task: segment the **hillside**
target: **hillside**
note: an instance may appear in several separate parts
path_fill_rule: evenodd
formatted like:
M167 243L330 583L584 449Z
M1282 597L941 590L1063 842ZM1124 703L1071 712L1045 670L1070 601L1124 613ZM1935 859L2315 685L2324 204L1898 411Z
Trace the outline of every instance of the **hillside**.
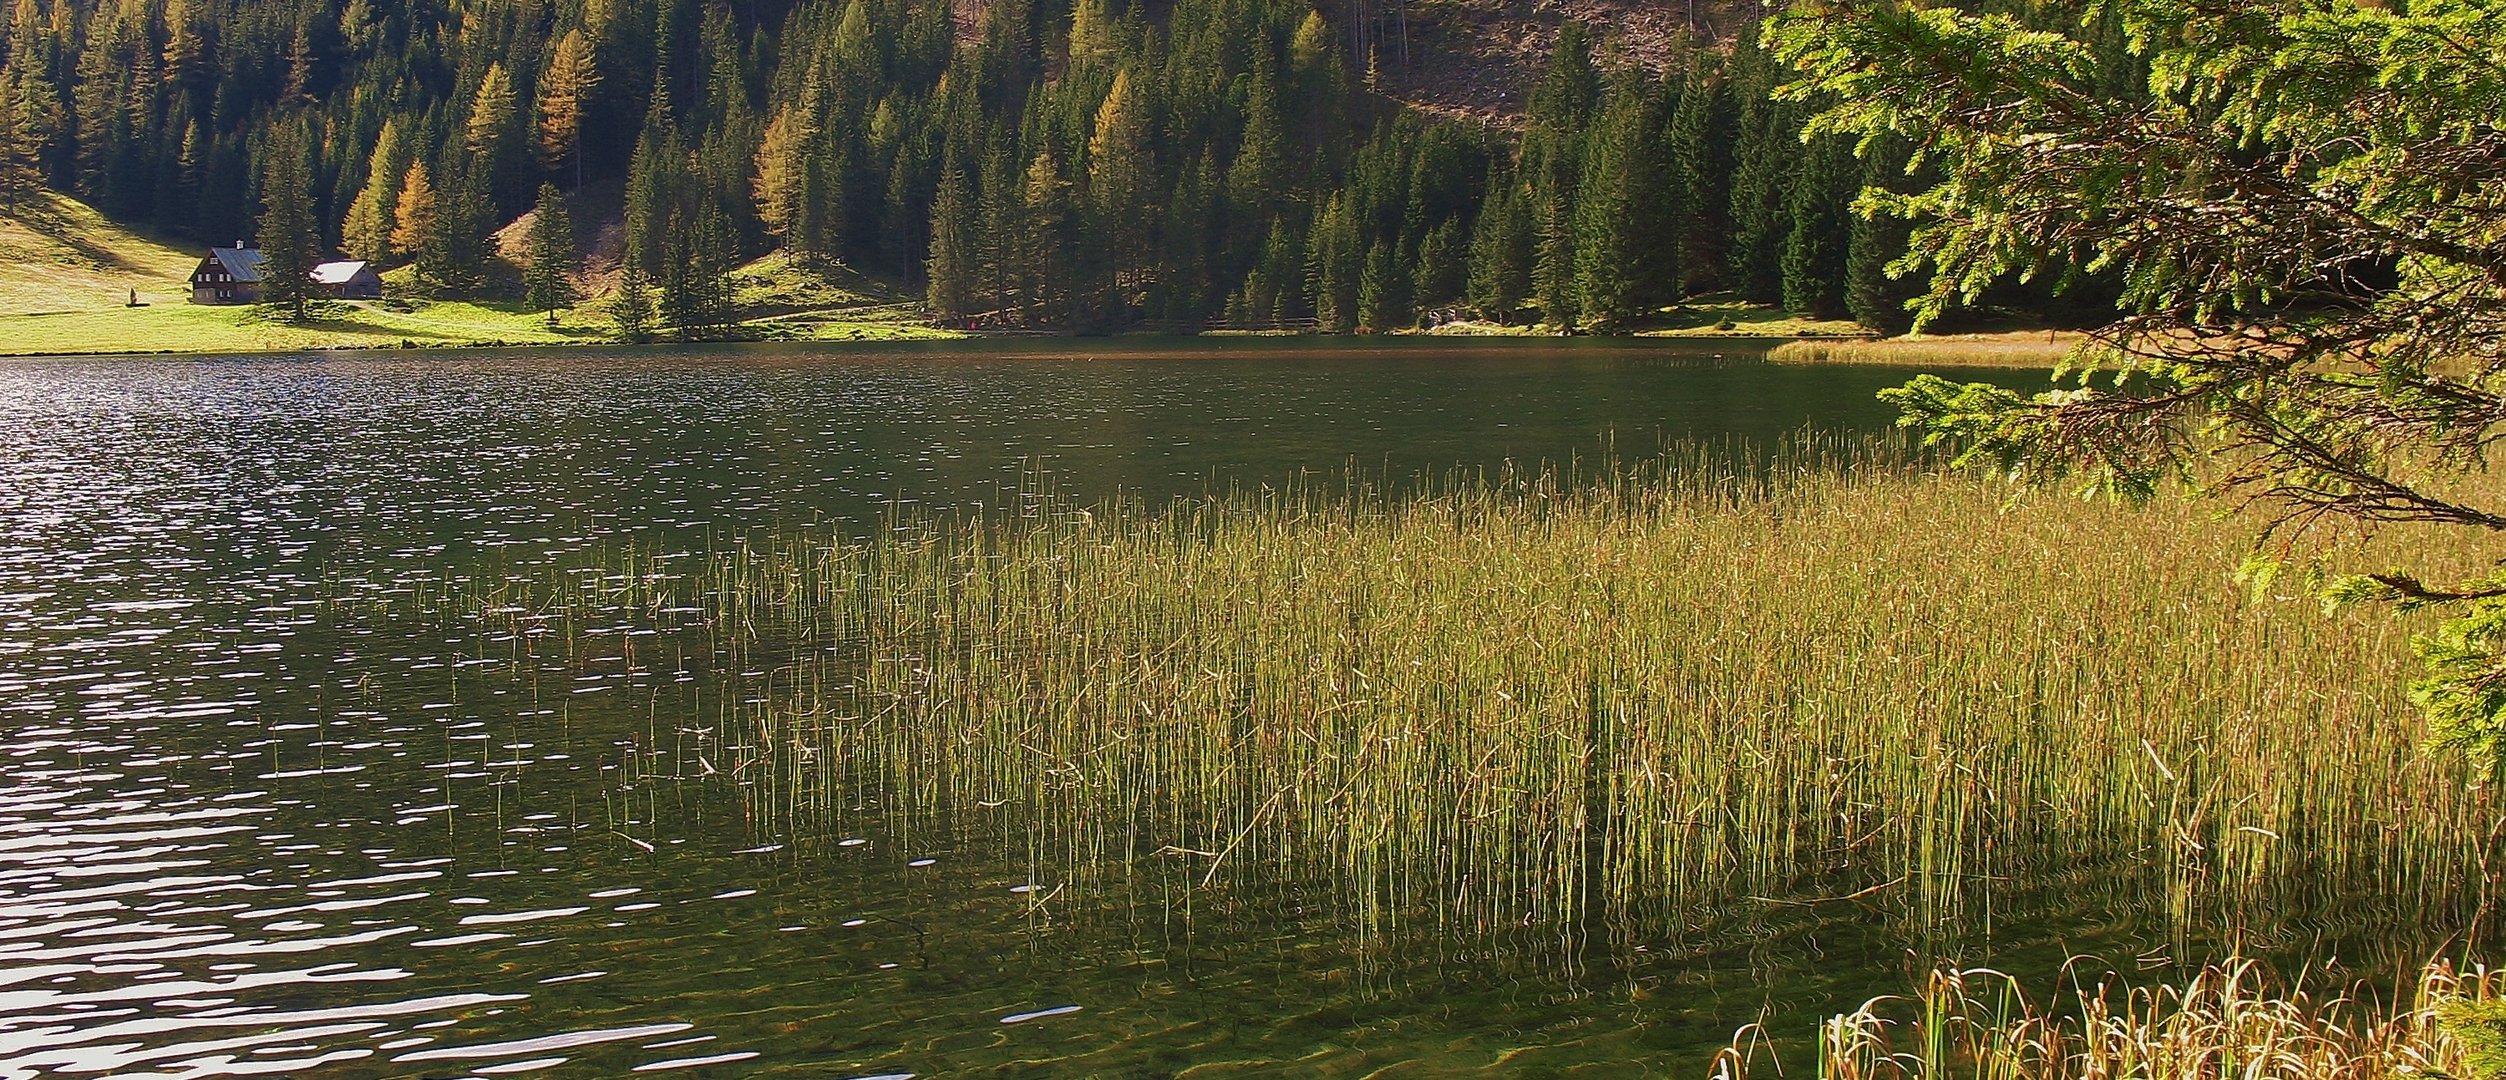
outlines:
M9 254L0 264L0 317L123 309L134 290L143 304L178 303L184 300L187 276L201 255L186 245L169 244L114 223L85 204L64 195L39 191L18 199L14 209L0 209L0 250Z
M1512 128L1522 123L1529 91L1549 61L1561 27L1572 21L1588 28L1620 57L1657 74L1681 67L1685 52L1702 43L1728 42L1766 13L1766 4L1742 0L1424 0L1391 17L1392 33L1377 44L1377 90L1386 96L1433 113ZM1406 39L1397 29L1406 22Z
M112 222L84 203L59 193L39 192L22 199L14 210L0 209L0 249L13 257L0 262L0 355L126 352L203 352L587 343L609 340L608 319L589 307L561 312L555 326L514 301L393 298L380 301L323 303L308 323L287 325L250 306L202 306L188 303L187 278L201 254L184 244L165 242ZM793 272L772 256L738 270L731 278L743 314L742 333L760 338L856 340L938 336L870 283L831 282ZM395 292L407 288L406 273L390 274Z

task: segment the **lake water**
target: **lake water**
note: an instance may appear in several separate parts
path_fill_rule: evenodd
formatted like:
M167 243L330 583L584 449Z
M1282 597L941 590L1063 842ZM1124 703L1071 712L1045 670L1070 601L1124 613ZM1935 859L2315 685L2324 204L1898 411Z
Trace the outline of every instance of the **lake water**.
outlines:
M1634 456L1684 438L1764 443L1805 426L1877 430L1889 415L1871 396L1906 371L1754 365L1748 345L1426 341L1355 350L1260 342L971 344L870 352L786 348L0 361L0 1078L40 1076L1275 1076L1441 1075L1694 1075L1740 1024L1841 1008L1906 984L1910 946L1841 912L1786 914L1688 940L1567 948L1534 935L1461 938L1350 927L1298 881L1210 896L1151 873L1118 890L1071 896L1034 877L1012 823L851 820L840 835L788 828L685 736L687 721L744 684L668 650L564 662L501 662L472 626L327 603L347 589L461 573L533 574L608 545L702 543L744 531L827 519L871 529L889 509L970 510L1011 500L1039 474L1071 497L1165 497L1299 482Z

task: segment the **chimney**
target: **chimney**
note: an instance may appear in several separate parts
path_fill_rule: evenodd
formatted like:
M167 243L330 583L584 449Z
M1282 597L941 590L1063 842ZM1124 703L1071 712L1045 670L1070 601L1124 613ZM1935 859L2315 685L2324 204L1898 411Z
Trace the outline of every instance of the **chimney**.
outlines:
M234 244L235 249L240 250L244 248L245 244L242 239L238 239Z

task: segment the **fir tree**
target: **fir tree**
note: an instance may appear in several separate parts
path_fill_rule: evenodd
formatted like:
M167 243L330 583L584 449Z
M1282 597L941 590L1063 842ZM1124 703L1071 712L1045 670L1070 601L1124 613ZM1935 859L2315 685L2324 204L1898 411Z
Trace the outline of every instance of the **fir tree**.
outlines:
M953 158L946 165L932 211L930 254L927 273L926 304L933 316L944 319L956 319L970 313L975 284L974 200L969 196L967 176Z
M1673 186L1678 199L1667 223L1677 236L1675 295L1710 290L1721 285L1731 259L1733 151L1740 117L1730 81L1703 58L1694 58L1679 91L1666 133Z
M1838 136L1820 136L1809 144L1791 196L1791 224L1782 259L1784 305L1791 311L1819 319L1846 318L1845 284L1851 227L1848 207L1859 173L1853 159L1853 140Z
M263 261L261 301L289 321L302 322L308 317L308 303L314 293L310 274L319 257L319 240L308 183L313 165L300 124L284 120L272 134L264 152L265 168L262 186L262 211L257 228Z
M1469 275L1469 298L1472 307L1483 317L1502 323L1510 322L1530 296L1534 232L1526 198L1500 163L1491 167L1488 190L1473 233Z
M577 298L571 279L577 267L573 229L566 199L553 183L542 183L526 239L527 246L524 278L525 300L529 307L545 312L549 327L555 327L557 309L572 306Z
M1772 99L1776 73L1774 61L1749 38L1736 48L1733 60L1733 94L1742 103L1737 119L1728 215L1731 224L1726 254L1727 284L1751 302L1771 304L1783 301L1783 260L1792 224L1793 169L1804 153L1799 138L1800 124L1796 108Z
M1369 248L1361 271L1358 292L1358 330L1369 333L1391 332L1416 325L1410 304L1411 284L1405 262L1392 244L1378 241Z
M1888 334L1902 334L1912 328L1913 316L1908 303L1924 292L1924 283L1918 275L1891 277L1889 267L1906 253L1912 225L1905 219L1885 212L1855 213L1850 226L1845 295L1846 308L1857 322ZM1885 191L1903 191L1912 186L1906 169L1911 149L1901 136L1875 140L1862 156L1861 187Z
M1335 194L1323 209L1309 235L1306 271L1306 295L1323 331L1344 335L1357 329L1360 321L1359 300L1365 254L1357 224L1344 196Z
M40 187L40 175L37 165L37 144L26 129L25 115L18 98L16 82L0 70L0 208L14 210L20 200Z
M641 268L631 261L621 267L619 285L606 304L606 310L613 323L617 337L623 342L642 343L651 339L657 313L651 287Z
M1414 277L1414 302L1416 307L1431 312L1447 308L1463 300L1467 286L1469 254L1459 220L1448 220L1427 233L1419 246L1418 267Z

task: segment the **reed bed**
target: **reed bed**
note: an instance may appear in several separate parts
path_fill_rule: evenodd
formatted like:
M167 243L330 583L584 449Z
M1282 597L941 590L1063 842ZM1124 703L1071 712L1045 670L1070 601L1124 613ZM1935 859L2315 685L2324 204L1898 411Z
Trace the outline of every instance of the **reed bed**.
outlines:
M2381 1080L2396 1076L2486 1076L2478 1051L2447 1021L2468 1003L2496 1003L2506 989L2497 972L2482 969L2460 972L2445 962L2427 964L2399 1002L2381 1002L2370 992L2327 995L2277 981L2256 961L2239 959L2212 966L2176 985L2130 986L2115 978L2067 979L2068 986L2039 1000L2026 995L2018 979L1990 969L1941 970L1914 996L1880 998L1824 1022L1818 1034L1816 1076L1821 1080L2066 1080L2143 1077L2159 1080ZM1745 1080L1763 1044L1744 1034L1712 1069L1715 1080Z
M2405 696L2410 623L2379 613L2325 617L2310 602L2247 598L2231 579L2246 533L2188 500L2135 509L1936 475L1897 453L1863 443L1809 440L1760 459L1704 451L1583 479L1506 474L1395 498L1358 486L1252 493L1161 508L1030 505L1027 515L884 530L869 540L798 530L680 556L626 552L578 575L476 579L445 595L492 625L533 624L545 648L617 652L630 625L680 626L754 677L708 721L767 817L797 827L874 807L887 822L972 818L1024 836L1040 878L1079 882L1152 860L1188 866L1198 883L1321 878L1360 921L1466 930L1607 924L1649 934L1733 910L1862 906L1914 925L1990 925L1997 912L2051 902L2092 920L2141 920L2268 945L2359 926L2437 936L2485 921L2484 856L2499 808L2456 762L2427 755ZM2468 539L2400 536L2416 560L2477 561Z
M1931 368L2050 368L2062 364L2085 338L2077 332L2056 331L1908 336L1895 338L1799 340L1782 343L1770 351L1768 359L1775 363L1888 365Z

